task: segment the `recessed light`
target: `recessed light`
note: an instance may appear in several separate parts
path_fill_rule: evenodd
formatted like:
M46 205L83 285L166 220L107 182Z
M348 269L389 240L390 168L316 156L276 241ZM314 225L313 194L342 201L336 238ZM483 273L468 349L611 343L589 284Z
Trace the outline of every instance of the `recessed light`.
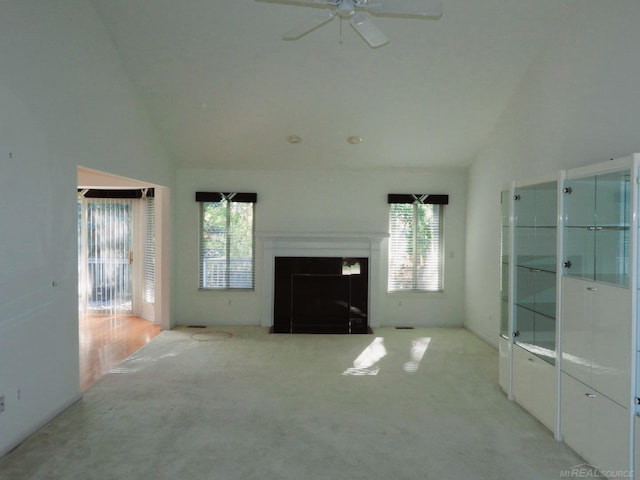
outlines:
M347 139L347 143L354 145L357 144L361 143L363 139L361 137L355 136L349 136Z
M288 138L288 142L292 144L297 144L301 142L301 137L297 135L290 135Z

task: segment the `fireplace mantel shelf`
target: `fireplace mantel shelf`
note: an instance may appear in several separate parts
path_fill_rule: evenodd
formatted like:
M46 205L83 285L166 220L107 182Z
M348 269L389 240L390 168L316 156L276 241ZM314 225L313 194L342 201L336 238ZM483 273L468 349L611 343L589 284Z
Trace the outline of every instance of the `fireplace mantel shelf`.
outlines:
M274 241L282 240L285 241L290 241L294 240L303 241L333 240L337 241L354 240L362 240L379 241L389 236L388 232L257 232L256 236L262 239Z

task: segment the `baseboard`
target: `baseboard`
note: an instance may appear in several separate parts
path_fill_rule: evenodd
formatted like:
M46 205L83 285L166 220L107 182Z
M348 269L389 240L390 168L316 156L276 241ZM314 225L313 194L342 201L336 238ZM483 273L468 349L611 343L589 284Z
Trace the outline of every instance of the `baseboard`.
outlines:
M496 349L498 348L497 339L498 341L498 335L496 335L494 339L493 337L490 338L486 336L481 332L465 324L463 327L474 335L482 340L491 346Z
M41 420L30 426L23 432L18 434L15 440L7 444L0 452L0 459L17 448L26 441L45 427L66 410L82 400L84 394L80 393L70 399Z

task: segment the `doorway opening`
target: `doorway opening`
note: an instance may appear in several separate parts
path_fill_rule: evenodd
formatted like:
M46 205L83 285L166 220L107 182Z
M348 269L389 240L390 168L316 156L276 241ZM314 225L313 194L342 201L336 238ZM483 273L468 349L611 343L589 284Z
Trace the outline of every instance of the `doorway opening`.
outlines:
M162 219L168 209L162 207L163 188L83 168L78 168L78 296L80 355L80 383L83 391L160 333L162 328L169 328L166 316L168 310L166 301L157 301L166 289L166 280L162 275L164 243L167 234Z

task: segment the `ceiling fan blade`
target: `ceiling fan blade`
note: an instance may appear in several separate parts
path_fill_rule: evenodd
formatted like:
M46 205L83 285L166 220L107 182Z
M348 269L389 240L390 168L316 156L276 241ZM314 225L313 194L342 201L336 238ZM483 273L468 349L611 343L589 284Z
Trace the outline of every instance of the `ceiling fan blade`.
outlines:
M373 48L379 47L387 43L389 40L379 28L372 22L367 14L360 12L352 15L350 22L352 26L369 45Z
M376 15L408 17L439 18L443 15L443 5L441 0L422 0L408 4L405 0L379 0L381 1L368 2L363 6L366 10Z
M290 31L286 33L283 37L284 40L295 40L309 33L330 21L336 16L336 11L332 10L324 12L320 15L301 24L297 27Z

